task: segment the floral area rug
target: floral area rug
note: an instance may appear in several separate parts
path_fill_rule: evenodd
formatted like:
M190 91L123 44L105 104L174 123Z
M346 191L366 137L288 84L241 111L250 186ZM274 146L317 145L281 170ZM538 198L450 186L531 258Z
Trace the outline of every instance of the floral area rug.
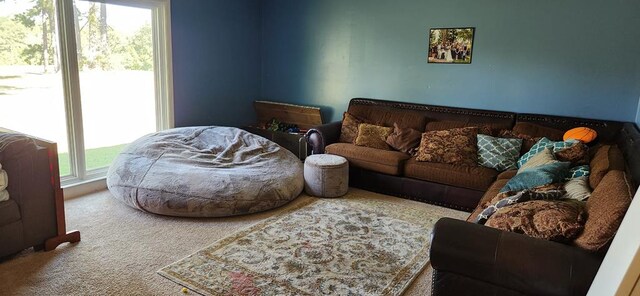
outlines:
M356 197L336 199L311 199L286 212L263 221L229 236L181 260L159 270L159 274L179 284L206 295L400 295L421 271L429 261L429 244L432 227L439 218L446 216L460 216L460 212L430 205L411 206L370 199Z

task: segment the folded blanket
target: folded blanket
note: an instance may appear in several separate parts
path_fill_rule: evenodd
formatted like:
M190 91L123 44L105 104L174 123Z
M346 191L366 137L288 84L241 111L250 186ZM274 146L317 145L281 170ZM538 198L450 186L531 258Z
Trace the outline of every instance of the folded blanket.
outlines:
M532 200L555 200L562 199L566 192L564 189L562 184L550 184L524 190L501 192L492 200L490 205L487 207L479 214L474 222L478 224L483 224L494 214L500 209L514 204Z

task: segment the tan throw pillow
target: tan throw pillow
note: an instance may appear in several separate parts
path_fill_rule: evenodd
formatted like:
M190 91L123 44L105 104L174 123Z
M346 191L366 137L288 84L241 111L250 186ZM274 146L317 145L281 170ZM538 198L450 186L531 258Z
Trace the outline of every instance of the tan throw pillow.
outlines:
M356 117L347 112L343 113L343 118L339 140L339 142L346 143L354 143L356 137L358 133L358 127L361 123L365 122L361 119Z
M363 123L358 126L358 132L357 136L355 140L355 145L368 147L373 148L386 150L390 150L389 146L386 142L387 137L390 135L394 128L381 126Z
M568 242L578 236L584 227L585 219L585 213L583 203L575 201L539 200L534 200L515 204L500 209L485 222L486 226L512 232L524 234L536 238L561 242Z
M578 141L568 148L563 149L555 153L556 160L562 161L571 162L573 166L588 164L589 160L589 154L588 147L583 142Z
M555 158L551 148L547 148L542 151L536 154L530 159L518 170L518 174L527 169L547 164L552 163L558 162Z
M397 123L394 123L394 129L392 133L387 137L386 142L388 145L397 150L406 153L410 153L412 149L417 147L420 143L421 138L422 134L420 131L410 128L400 128Z
M588 217L584 230L573 243L577 246L590 251L600 251L612 240L616 233L632 200L635 190L631 187L629 177L623 171L611 170L602 179L598 187L596 187L587 201L586 206Z
M477 166L477 137L478 129L473 126L468 128L458 128L442 131L431 131L423 133L416 159L418 161L455 164L463 164L471 166Z
M625 170L625 162L622 153L617 146L603 145L597 149L590 163L590 171L589 180L591 188L597 188L597 187L604 176L611 170Z
M564 198L577 200L580 201L584 201L588 199L591 195L591 189L589 186L588 177L584 176L585 177L579 177L571 179L564 184L564 188L566 192Z

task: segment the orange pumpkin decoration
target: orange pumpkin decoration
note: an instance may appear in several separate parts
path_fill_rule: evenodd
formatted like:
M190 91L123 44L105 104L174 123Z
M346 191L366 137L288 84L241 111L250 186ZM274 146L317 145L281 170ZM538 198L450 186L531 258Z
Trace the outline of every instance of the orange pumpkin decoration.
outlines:
M578 140L584 143L588 143L594 140L597 136L597 132L594 130L590 128L584 127L579 127L571 129L564 134L563 139L565 141L572 139Z

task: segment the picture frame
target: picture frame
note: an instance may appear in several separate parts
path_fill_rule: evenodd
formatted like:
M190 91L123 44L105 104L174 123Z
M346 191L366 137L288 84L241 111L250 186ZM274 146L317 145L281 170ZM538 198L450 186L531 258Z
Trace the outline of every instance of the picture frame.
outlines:
M428 37L427 60L428 63L450 64L470 64L472 60L473 44L475 33L475 27L458 27L456 28L430 28Z

